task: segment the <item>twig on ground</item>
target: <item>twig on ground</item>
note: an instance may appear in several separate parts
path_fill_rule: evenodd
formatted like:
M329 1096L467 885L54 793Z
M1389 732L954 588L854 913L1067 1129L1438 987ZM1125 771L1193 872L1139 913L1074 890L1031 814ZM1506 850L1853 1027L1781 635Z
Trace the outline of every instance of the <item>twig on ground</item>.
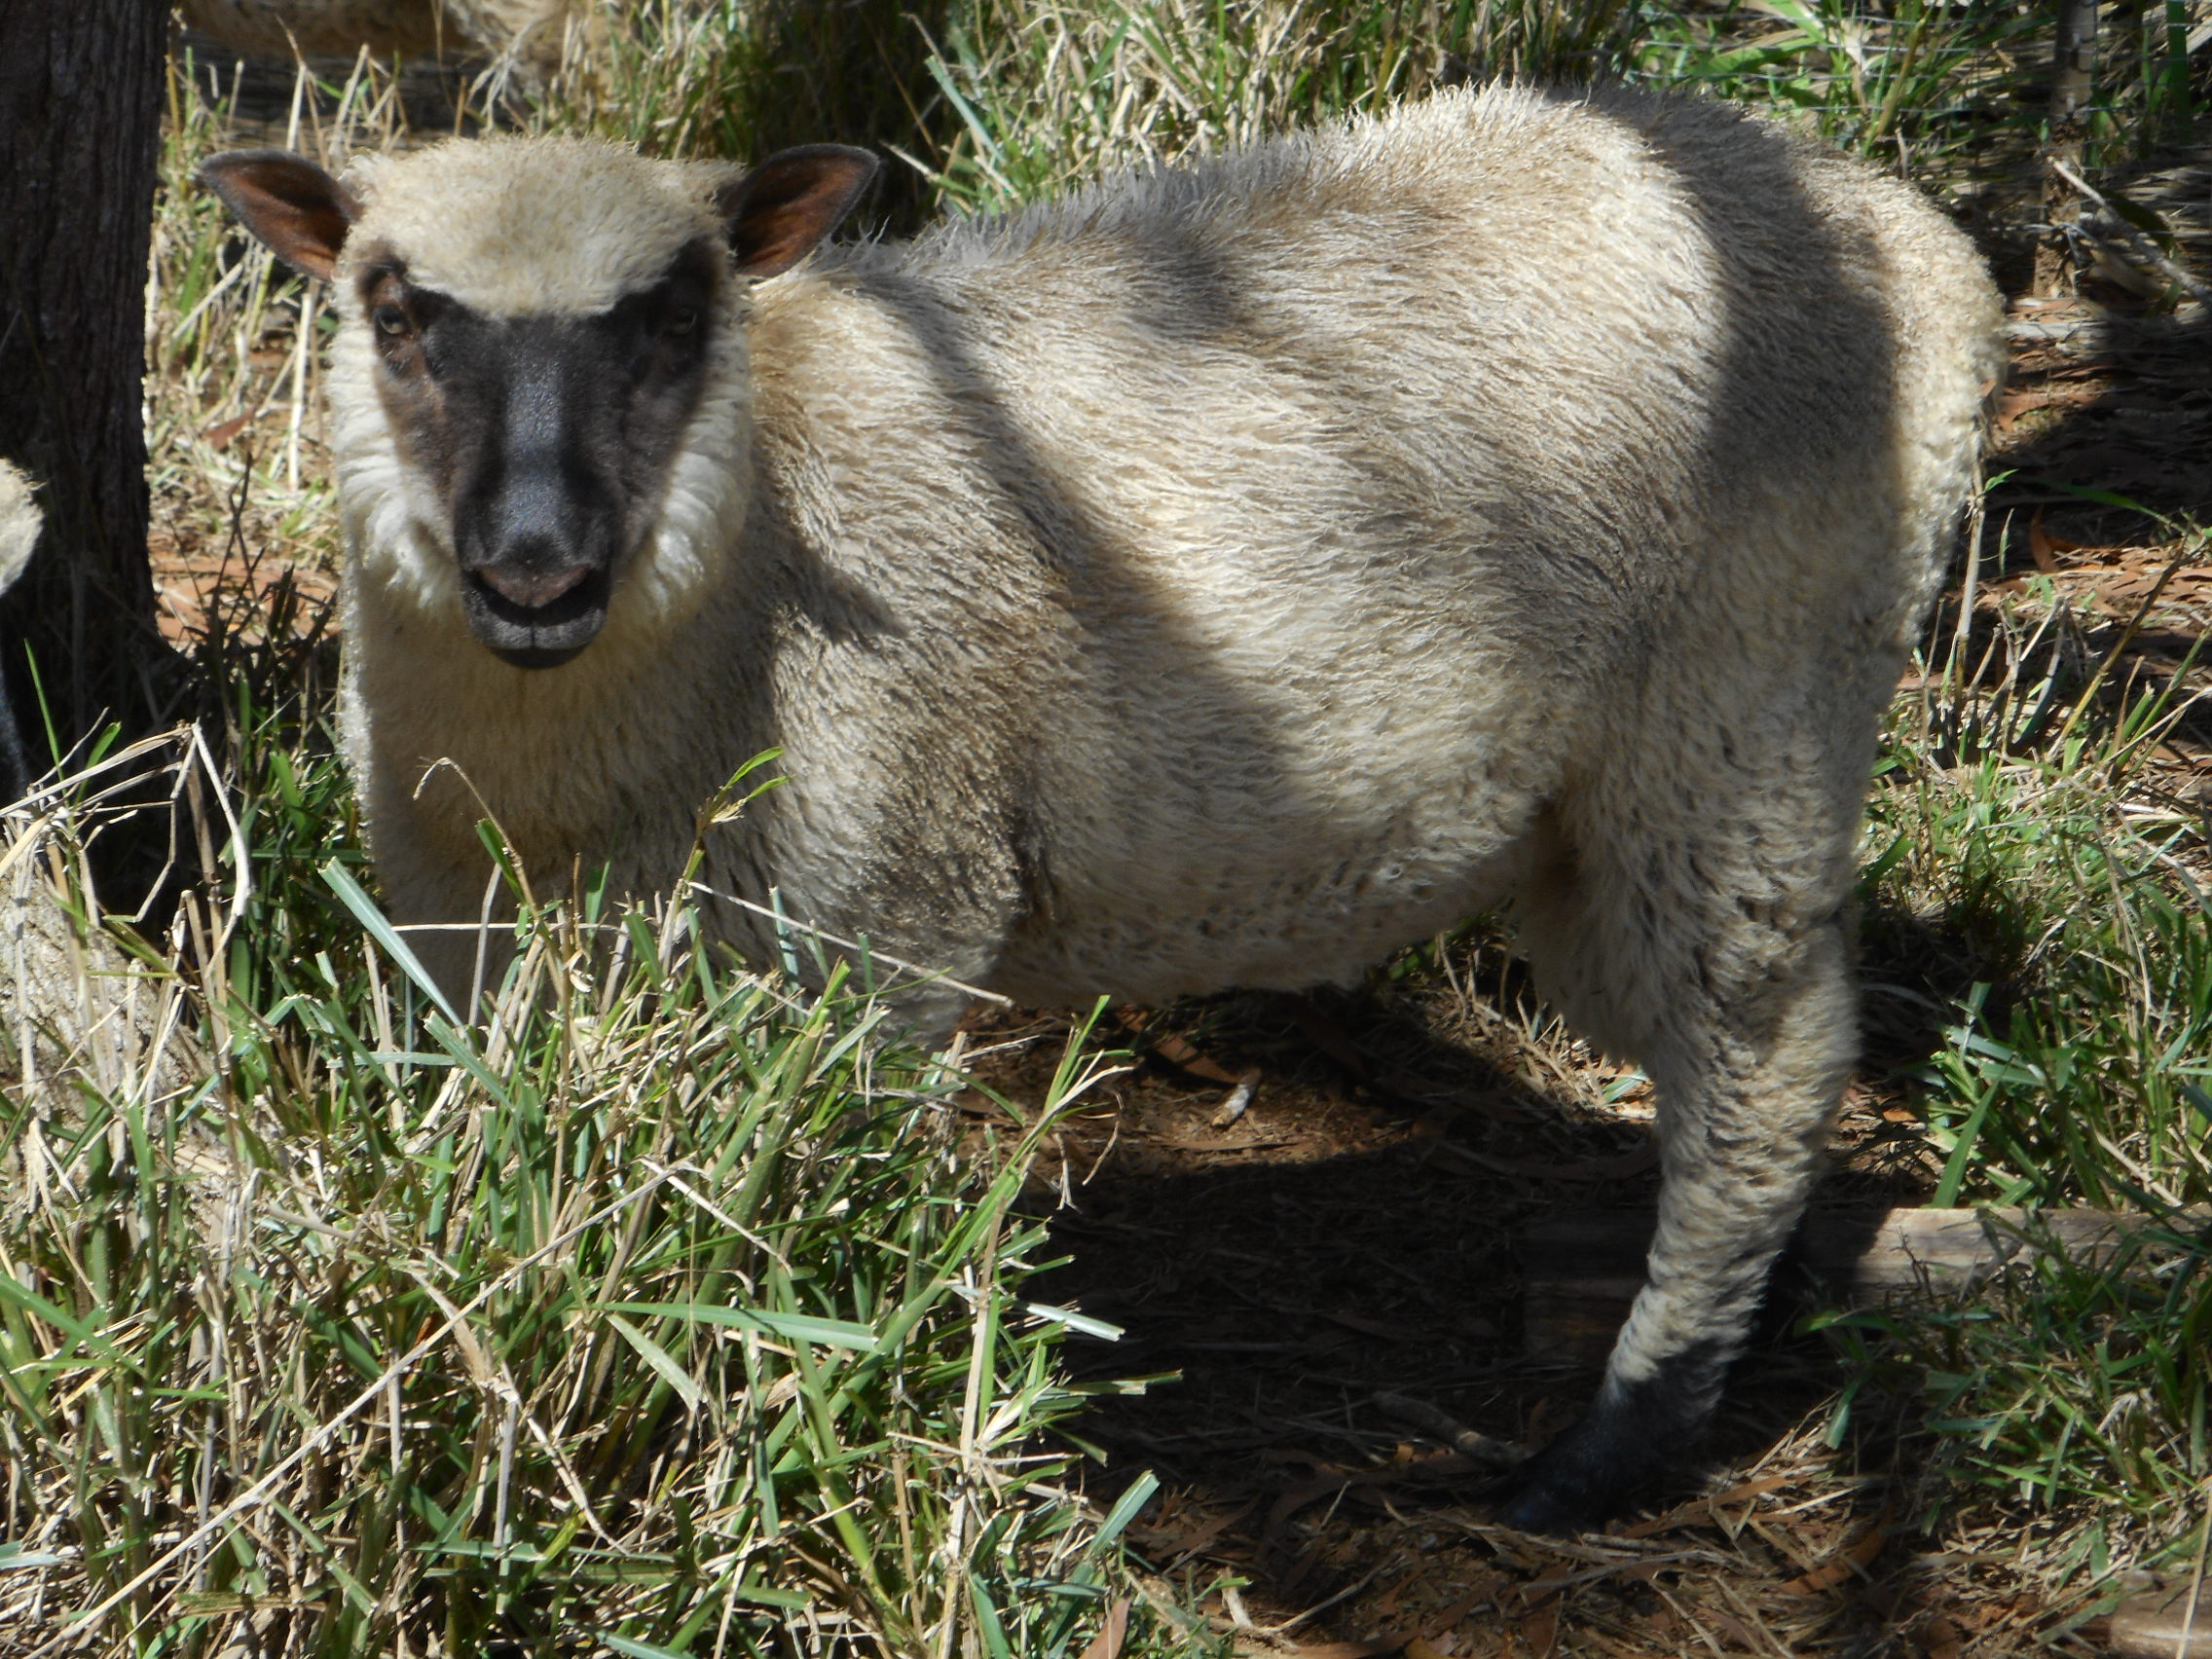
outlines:
M2132 255L2152 269L2160 277L2201 304L2212 305L2212 289L2206 288L2113 208L2111 202L2055 156L2048 161L2052 169L2114 225Z
M1211 1119L1210 1126L1218 1129L1232 1126L1241 1119L1254 1098L1257 1084L1262 1074L1259 1068L1253 1068L1243 1073Z
M1427 1401L1386 1389L1374 1395L1374 1403L1387 1414L1443 1442L1468 1459L1501 1469L1515 1468L1531 1455L1528 1448L1482 1433L1465 1425Z

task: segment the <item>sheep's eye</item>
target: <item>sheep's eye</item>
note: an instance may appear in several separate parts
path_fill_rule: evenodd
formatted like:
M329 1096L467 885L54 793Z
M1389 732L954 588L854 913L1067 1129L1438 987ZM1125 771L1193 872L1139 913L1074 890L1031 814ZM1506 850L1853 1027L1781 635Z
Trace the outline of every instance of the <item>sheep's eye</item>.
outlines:
M701 318L700 309L694 307L682 307L669 313L664 322L664 330L668 335L679 337L687 336L697 331Z
M379 333L389 338L403 337L411 332L409 320L405 312L397 306L387 305L376 308L373 313L373 321Z

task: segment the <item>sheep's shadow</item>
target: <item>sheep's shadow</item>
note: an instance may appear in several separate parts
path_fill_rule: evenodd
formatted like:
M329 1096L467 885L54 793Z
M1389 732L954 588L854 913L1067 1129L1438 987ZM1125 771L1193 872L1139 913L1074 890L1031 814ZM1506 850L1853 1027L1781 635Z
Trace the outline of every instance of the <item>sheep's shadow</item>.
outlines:
M1419 1527L1429 1510L1482 1516L1487 1481L1477 1472L1437 1480L1417 1463L1389 1472L1419 1433L1378 1396L1409 1394L1494 1437L1538 1443L1580 1415L1599 1380L1594 1367L1524 1353L1529 1229L1564 1209L1649 1209L1656 1172L1567 1179L1608 1165L1643 1132L1570 1096L1507 1076L1489 1056L1435 1034L1419 1043L1401 1012L1354 998L1330 1010L1403 1075L1460 1075L1482 1104L1437 1119L1388 1092L1353 1082L1310 1045L1284 999L1240 995L1176 1013L1225 1070L1262 1069L1255 1103L1235 1126L1215 1126L1223 1088L1153 1059L1117 1086L1115 1102L1079 1120L1060 1148L1059 1178L1031 1192L1062 1262L1026 1287L1035 1301L1075 1308L1123 1331L1116 1342L1074 1336L1062 1352L1077 1382L1097 1390L1069 1432L1105 1456L1082 1477L1102 1497L1148 1469L1163 1480L1172 1511L1225 1517L1200 1558L1250 1578L1253 1604L1285 1612L1345 1588L1320 1557L1366 1530ZM1751 1465L1797 1430L1846 1375L1830 1346L1792 1327L1814 1297L1787 1276L1770 1297L1765 1330L1737 1368L1719 1419L1704 1448L1655 1498L1664 1503L1693 1494L1716 1472ZM1551 1163L1562 1179L1506 1171L1511 1161Z
M2175 313L2091 302L2049 305L2009 322L2014 361L1993 437L1990 468L2010 474L1990 495L1989 515L2001 537L1984 545L1985 573L1995 578L2013 569L2035 569L2028 531L2038 508L2049 515L2053 533L2087 541L2157 529L2156 524L2110 499L2116 496L2152 513L2200 514L2212 508L2212 309Z

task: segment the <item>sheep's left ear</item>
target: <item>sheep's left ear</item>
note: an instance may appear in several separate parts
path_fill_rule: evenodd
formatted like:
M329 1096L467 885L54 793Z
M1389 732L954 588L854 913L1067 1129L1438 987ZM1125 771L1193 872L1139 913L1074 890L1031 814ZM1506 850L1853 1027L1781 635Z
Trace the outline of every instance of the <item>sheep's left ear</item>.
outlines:
M878 160L867 151L825 143L780 151L718 190L717 200L741 275L757 280L773 276L794 266L843 220L879 169Z

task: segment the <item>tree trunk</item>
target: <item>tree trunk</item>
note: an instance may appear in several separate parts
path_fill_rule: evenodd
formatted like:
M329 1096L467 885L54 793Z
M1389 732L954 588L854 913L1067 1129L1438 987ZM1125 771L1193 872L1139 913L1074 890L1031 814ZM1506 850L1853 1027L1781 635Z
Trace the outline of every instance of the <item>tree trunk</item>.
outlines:
M147 548L148 508L142 407L144 302L168 23L167 0L0 0L0 452L37 479L48 527L40 552L0 614L8 678L18 695L27 689L24 646L34 663L45 714L26 708L34 764L46 759L45 720L65 746L111 719L140 729L156 715L146 670L161 655Z
M2056 227L2076 210L2077 194L2051 163L2062 163L2079 174L2084 164L2087 122L2094 92L2095 52L2098 18L2098 0L2057 0L2053 65L2047 122L2045 191L2046 222ZM2057 294L2072 264L2065 238L2054 232L2046 233L2037 254L2034 290L2040 295Z

